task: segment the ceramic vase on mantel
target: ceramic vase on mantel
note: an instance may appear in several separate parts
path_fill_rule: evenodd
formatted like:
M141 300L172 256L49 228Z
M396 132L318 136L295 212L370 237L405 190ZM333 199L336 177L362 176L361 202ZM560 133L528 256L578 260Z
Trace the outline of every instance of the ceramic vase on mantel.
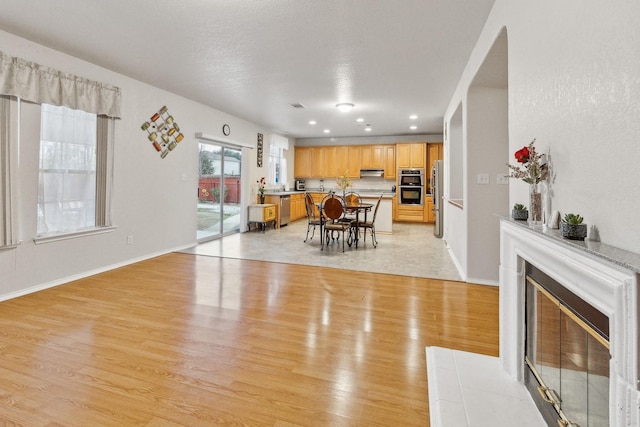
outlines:
M544 183L539 183L535 184L530 184L529 191L529 224L534 225L542 225L544 220L543 215L544 187Z

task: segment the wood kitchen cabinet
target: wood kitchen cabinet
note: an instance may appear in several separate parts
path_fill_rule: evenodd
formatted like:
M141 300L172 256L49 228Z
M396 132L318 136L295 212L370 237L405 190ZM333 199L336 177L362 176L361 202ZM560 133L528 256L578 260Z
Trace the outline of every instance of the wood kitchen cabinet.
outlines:
M425 222L430 223L435 223L435 218L434 205L432 196L426 196L425 199L425 204L424 208L425 208L424 214Z
M400 143L396 144L396 160L397 168L425 168L426 160L426 142L421 142L417 143Z
M443 160L443 143L427 143L427 156L429 169L432 170L433 164L436 160Z
M311 161L310 170L311 168L311 178L324 178L326 173L325 168L325 163L326 147L310 147L311 151L310 159Z
M399 204L398 203L396 215L396 221L417 222L425 222L425 217L424 213L426 208L423 206L403 205Z
M294 156L294 178L306 178L310 177L311 167L311 147L295 147Z
M384 158L385 150L383 145L365 145L361 147L361 169L383 169L385 165L384 162Z
M348 172L348 177L351 178L356 178L356 179L360 177L361 161L361 152L362 154L361 146L355 145L348 145L347 148L347 165L346 169Z
M430 188L431 184L431 172L433 165L436 160L443 160L443 143L427 143L427 161L428 169L426 174L425 172L425 177L427 188Z
M304 192L299 194L295 194L291 195L290 199L291 205L291 222L306 217L306 210L304 196Z
M396 163L396 145L385 145L384 148L385 153L384 168L384 179L395 179L397 175L396 172L397 168Z

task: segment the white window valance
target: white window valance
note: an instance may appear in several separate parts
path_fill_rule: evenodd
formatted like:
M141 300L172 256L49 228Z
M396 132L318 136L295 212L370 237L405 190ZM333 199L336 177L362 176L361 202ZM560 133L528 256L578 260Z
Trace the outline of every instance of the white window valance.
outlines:
M10 57L0 51L0 94L15 96L28 101L66 107L100 115L104 115L115 118L120 118L121 93L120 88L90 80L44 66L15 57Z
M286 150L290 149L289 148L289 143L288 138L282 136L277 134L271 134L270 139L271 146L277 147Z

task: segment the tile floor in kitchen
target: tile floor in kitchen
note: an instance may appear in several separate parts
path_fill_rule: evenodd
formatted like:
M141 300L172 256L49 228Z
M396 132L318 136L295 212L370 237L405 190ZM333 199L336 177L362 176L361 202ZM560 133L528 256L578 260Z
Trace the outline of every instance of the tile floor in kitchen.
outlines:
M369 234L366 238L366 242L361 238L358 248L346 246L343 254L341 243L332 242L321 251L319 234L317 229L314 238L304 242L307 228L307 219L296 221L278 229L268 228L264 234L258 230L232 235L181 251L201 255L265 261L320 266L371 272L459 281L461 278L451 258L444 241L433 234L433 224L393 223L393 234L377 233L378 247L373 248Z

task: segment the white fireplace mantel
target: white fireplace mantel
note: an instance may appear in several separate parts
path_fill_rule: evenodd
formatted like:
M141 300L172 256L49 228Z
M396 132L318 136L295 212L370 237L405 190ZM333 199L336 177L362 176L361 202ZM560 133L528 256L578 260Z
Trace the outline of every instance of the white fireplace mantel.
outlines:
M571 241L562 238L557 230L534 226L504 218L501 222L500 233L500 359L507 374L519 382L523 381L524 373L523 355L525 342L524 271L525 262L531 263L575 294L599 310L609 318L611 359L610 366L610 426L640 426L640 394L638 390L638 274L640 270L640 256L594 241Z
M545 424L524 387L525 303L525 263L529 262L599 310L609 318L610 352L610 426L640 426L640 409L638 339L638 285L640 274L640 255L593 241L572 241L561 238L559 231L502 218L500 229L500 359L453 350L427 347L427 362L431 420L433 426L511 426L516 418L518 425L536 426ZM495 385L491 389L487 388L488 371Z

